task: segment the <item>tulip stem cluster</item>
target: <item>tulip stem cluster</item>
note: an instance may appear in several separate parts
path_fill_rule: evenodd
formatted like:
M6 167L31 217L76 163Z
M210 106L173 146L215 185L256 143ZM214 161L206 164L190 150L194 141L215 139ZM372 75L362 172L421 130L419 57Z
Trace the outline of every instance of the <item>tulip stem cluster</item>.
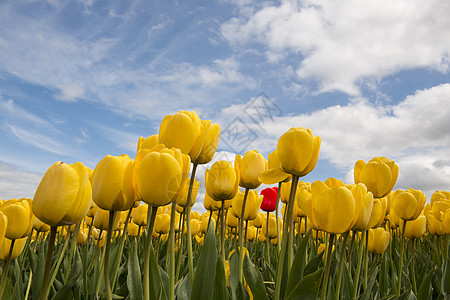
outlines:
M326 297L328 286L328 282L330 270L331 260L331 255L333 250L333 246L335 235L336 234L331 234L330 233L329 238L327 245L326 261L325 268L322 285L321 299L323 300L327 298Z
M150 266L149 268L150 262L150 249L152 245L152 234L155 220L157 211L157 207L152 207L154 206L149 205L147 215L147 235L145 247L144 266L144 299L146 300L150 299L150 287L149 285L150 281L149 274Z
M404 250L405 234L405 230L407 221L404 221L402 226L401 235L400 257L400 261L398 271L398 276L397 278L398 282L398 286L397 295L399 296L401 293L401 287L403 263Z
M2 274L0 286L0 299L4 298L3 297L3 294L6 286L6 282L8 277L9 270L11 259L12 254L15 241L15 239L14 238L11 242L10 250L5 264L4 265L2 272Z
M111 240L114 222L116 215L116 211L110 211L109 213L109 217L107 233L106 239L105 252L103 271L104 280L106 291L106 296L108 300L112 300L112 295L111 284L109 278L109 256Z
M243 200L241 214L239 221L239 238L238 236L239 242L239 282L242 283L243 281L243 270L244 250L243 246L244 236L243 228L245 212L247 198L248 196L249 190L250 189L246 188Z
M196 170L198 165L195 163L193 163L193 166L190 179L187 197L187 204L186 208L187 210L186 215L187 221L186 219L187 231L187 241L188 257L189 275L190 285L192 289L194 275L193 266L192 240L191 233L191 220L190 216L191 212L191 207L190 202L191 204L192 191L194 183Z

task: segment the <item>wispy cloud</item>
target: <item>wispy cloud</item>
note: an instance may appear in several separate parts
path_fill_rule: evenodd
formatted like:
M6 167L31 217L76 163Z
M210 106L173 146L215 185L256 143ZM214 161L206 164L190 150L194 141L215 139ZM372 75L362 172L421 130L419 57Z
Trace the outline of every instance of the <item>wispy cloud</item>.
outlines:
M24 197L31 198L33 197L36 189L41 179L43 174L25 171L19 169L13 165L0 161L0 199L7 200L13 198L20 198Z

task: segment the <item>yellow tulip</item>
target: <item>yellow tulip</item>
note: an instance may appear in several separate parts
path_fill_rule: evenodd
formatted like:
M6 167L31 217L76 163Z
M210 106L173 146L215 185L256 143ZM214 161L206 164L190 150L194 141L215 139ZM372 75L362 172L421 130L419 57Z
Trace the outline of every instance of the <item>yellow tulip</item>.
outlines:
M135 196L132 181L132 174L133 160L128 155L124 154L119 156L115 156L107 155L98 163L93 172L92 177L92 197L96 205L105 210L114 211L121 211L130 209L134 204Z
M205 181L206 191L210 197L217 201L228 200L233 198L236 194L238 190L239 183L240 177L238 168L234 168L230 162L222 160L214 163L210 169L206 170L205 177Z
M228 209L226 217L226 225L233 228L237 228L239 225L239 219L233 214L232 209Z
M221 203L218 203L220 202L214 200L208 193L205 193L204 201L203 202L204 206L207 211L217 211L220 209Z
M140 229L139 231L140 226L132 222L128 224L127 230L127 234L130 236L132 236L137 237L139 233Z
M257 229L254 227L249 225L247 229L247 241L251 242L255 241L256 237L256 235Z
M392 207L398 217L406 221L413 220L417 218L423 210L426 200L426 196L423 192L419 190L415 190L410 188L404 191L399 192L393 200Z
M164 206L176 200L181 192L188 175L190 167L190 160L189 156L182 154L180 150L175 148L170 149L163 147L165 146L160 144L151 149L142 149L138 151L133 169L136 178L132 180L136 182L135 186L138 197L148 204L154 206Z
M374 199L373 200L373 205L372 210L369 221L366 228L368 229L371 228L379 227L378 224L384 220L384 217L383 206L380 200L382 198L376 198Z
M27 237L23 237L25 238L15 239L13 250L10 259L13 260L19 257L25 246L27 239ZM5 237L0 245L0 260L7 260L10 251L12 240Z
M137 151L139 151L141 149L151 149L155 146L159 144L159 136L157 135L152 135L147 138L143 138L142 135L138 140L137 147Z
M328 187L323 181L316 181L311 185L312 199L312 210L308 216L319 228L327 232L335 234L342 233L348 231L353 220L355 212L355 200L350 190L346 186Z
M390 233L385 230L381 227L379 227L375 229L369 229L368 250L370 253L377 254L382 254L386 249L389 243L390 239Z
M38 232L46 232L50 230L50 226L49 225L44 223L40 220L38 218L34 218L33 221L33 229L37 231Z
M200 221L195 219L191 219L190 221L191 227L191 237L193 237L197 235L200 231L200 227L201 225ZM187 233L187 229L185 226L184 235L188 234Z
M318 160L321 141L320 137L315 137L312 133L310 129L300 128L292 128L280 137L277 144L277 151L281 166L281 170L289 174L301 177L306 175L314 169Z
M257 228L261 228L262 226L263 221L264 217L265 214L261 212L259 213L258 213L255 219L251 220L249 224L252 226L256 227Z
M81 229L78 234L77 237L77 245L86 245L87 239L87 230L89 229Z
M270 214L269 219L269 230L267 230L267 222L265 219L262 226L262 233L266 238L267 236L267 232L268 234L269 239L273 239L277 237L277 232L276 219L274 215L272 214ZM279 229L281 232L281 221L279 224Z
M261 183L258 179L259 174L267 169L267 162L265 158L259 152L255 150L247 151L243 157L238 154L236 155L234 164L235 168L239 169L240 176L240 180L239 185L244 188L249 189L255 189L259 187Z
M80 162L70 165L60 162L56 162L45 173L36 191L33 199L32 210L35 216L45 223L51 226L71 225L79 222L85 217L90 207L92 199L92 190L89 178L90 174L90 169L85 166Z
M93 219L93 226L98 229L105 230L109 229L108 228L109 216L110 215L108 210L104 210L100 208L98 209L97 209ZM117 230L119 226L119 222L120 218L119 216L116 216L115 220L114 218L113 230Z
M203 218L201 221L201 225L200 232L204 234L206 234L208 229L208 222L209 218ZM215 219L213 218L211 218L210 222L214 225L213 227L215 228Z
M156 216L154 227L154 231L159 234L165 234L169 233L170 225L170 215L166 214L162 214Z
M263 199L262 195L258 196L258 191L254 190L249 190L246 202L243 220L252 220L256 218L258 214L259 209ZM244 193L243 192L236 195L233 199L232 206L231 208L234 214L237 218L241 218L241 215L243 208Z
M190 183L190 178L188 178L185 182L185 183L177 200L177 204L182 207L185 208L187 205L187 201L188 191ZM190 205L192 207L195 203L198 192L200 186L200 182L194 178L194 180L192 190Z
M213 157L216 151L220 135L220 126L214 122L212 125L210 120L201 120L195 111L181 111L173 115L168 115L162 120L159 131L159 143L166 145L168 147L174 147L180 149L182 153L190 156L192 162L198 164L204 164L209 162Z
M6 230L8 223L8 221L7 216L0 211L0 245L1 245L3 240L5 236Z
M446 210L450 208L450 201L446 200L435 200L431 205L431 210L435 218L440 219L438 220L442 221L443 215Z
M262 172L258 176L258 180L263 183L271 185L276 183L283 182L289 182L293 176L281 170L281 164L278 156L278 152L279 151L275 150L268 155L268 169Z
M450 199L450 192L446 191L442 191L436 190L432 195L430 201L431 205L432 204L436 201L449 201Z
M416 239L420 238L425 234L426 230L427 221L425 216L424 215L420 215L419 217L412 221L408 221L406 224L405 231L405 237L412 239ZM405 221L401 221L402 224ZM404 226L400 226L401 229Z
M398 165L392 160L382 157L374 157L366 164L363 160L359 160L355 163L354 172L354 177L355 183L364 183L369 191L373 193L374 198L379 198L387 196L393 188L397 180L399 171Z
M32 203L31 202L32 200L28 198L23 198L18 200L16 199L11 199L4 202L2 206L0 206L0 211L6 216L8 221L5 233L5 238L12 239L20 239L28 236L31 231L33 227L33 220L34 216L31 210Z
M140 226L146 226L147 224L147 218L148 208L148 204L141 204L143 205L139 205L133 212L132 222L137 225Z
M450 234L450 208L444 212L443 220L442 221L446 234Z
M428 230L430 234L435 235L442 236L446 234L446 229L445 231L444 223L435 218L432 214L427 214L429 215L426 215L427 220Z
M373 194L369 192L364 184L361 183L356 185L350 186L351 191L353 196L355 200L355 214L351 226L352 230L361 231L366 229L372 214L373 204L374 203Z

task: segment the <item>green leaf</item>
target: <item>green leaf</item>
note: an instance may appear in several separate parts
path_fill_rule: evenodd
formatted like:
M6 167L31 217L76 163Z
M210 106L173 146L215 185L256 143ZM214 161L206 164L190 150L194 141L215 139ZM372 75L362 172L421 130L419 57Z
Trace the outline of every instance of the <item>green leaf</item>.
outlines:
M353 295L353 288L354 290L353 280L351 276L351 274L348 268L347 263L343 263L343 273L342 284L341 282L342 288L341 299L351 299Z
M296 285L303 277L305 267L306 263L306 256L307 250L306 248L308 244L309 238L311 234L311 228L307 233L302 239L299 246L292 264L290 273L289 274L286 289L286 294L289 295Z
M153 249L153 247L150 247L150 262L149 260L150 266L150 298L152 299L156 299L156 298L160 292L160 295L161 299L167 299L167 295L165 290L161 276L161 273L158 265L156 259ZM161 288L161 293L160 291Z
M24 297L23 296L23 284L22 273L19 266L18 259L15 259L14 262L14 275L16 284L15 285L15 290L16 298Z
M450 293L450 267L448 259L445 264L443 275L441 281L441 285L442 291L444 294L445 295L449 295Z
M32 251L30 251L30 257L33 264L33 260L37 257L36 267L33 271L32 294L32 299L34 300L38 300L40 296L40 293L42 286L44 269L45 265L45 253L44 248L45 250L44 244L45 244L42 240L39 244L38 249L37 248L38 253L37 255Z
M203 248L201 252L199 260L194 277L191 294L191 299L212 299L214 284L214 280L210 280L215 277L216 272L217 252L214 228L215 227L210 223L205 239Z
M137 252L136 240L132 238L130 252L129 252L127 268L128 272L127 279L127 285L129 293L130 300L142 299L143 291L141 279L141 274Z
M325 251L323 251L316 256L305 266L304 271L304 276L311 274L317 271L323 264L323 260L322 258Z
M243 285L243 283L239 282L238 283L236 290L236 299L239 300L248 300L250 299L249 295L247 291Z
M381 266L379 276L379 285L380 293L382 297L386 296L388 292L388 282L389 274L388 276L389 267L388 260L388 256L386 251L384 251L381 258Z
M430 271L421 282L418 292L417 297L418 300L424 300L431 299L432 291L431 284L432 280L434 277L439 271L439 269L435 269L435 270Z
M369 300L371 295L372 289L376 280L376 278L378 274L378 266L372 273L369 280L367 287L364 291L364 293L358 298L361 300Z
M185 300L190 299L190 293L191 295L190 289L190 285L189 276L185 276L181 281L179 281L176 294L176 299L179 300Z
M323 268L320 269L312 273L305 276L296 286L288 296L285 300L298 299L303 299L307 300L309 299L313 300L318 299L318 295L322 278Z
M220 257L218 257L216 266L216 270L215 281L214 286L213 299L218 300L227 300L229 299L227 286L226 285L226 278L224 266L222 261Z
M268 300L265 287L263 281L262 277L259 271L255 266L248 256L249 255L245 255L244 260L243 267L243 271L246 281L249 286L254 298L263 300L266 299Z
M58 291L52 298L52 300L59 300L72 299L73 297L73 288L82 272L81 271L73 277L60 289Z

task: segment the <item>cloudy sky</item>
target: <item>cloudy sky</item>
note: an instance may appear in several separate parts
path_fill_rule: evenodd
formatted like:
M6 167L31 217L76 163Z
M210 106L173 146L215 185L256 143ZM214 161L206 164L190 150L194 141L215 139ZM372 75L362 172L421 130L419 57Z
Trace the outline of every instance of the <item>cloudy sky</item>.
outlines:
M421 189L429 196L436 190L450 190L450 12L450 2L433 0L374 0L254 1L250 0L182 1L13 0L0 2L0 199L32 197L42 175L50 165L59 160L69 163L80 161L92 168L107 154L118 155L125 153L134 157L138 137L156 134L163 116L182 110L196 110L202 119L209 119L221 125L222 134L216 159L234 159L234 154L256 149L266 156L275 149L278 138L291 127L308 127L323 140L317 168L303 180L310 181L335 177L352 183L355 160L383 156L396 160L401 170L396 187ZM200 169L198 179L203 180L205 167Z

